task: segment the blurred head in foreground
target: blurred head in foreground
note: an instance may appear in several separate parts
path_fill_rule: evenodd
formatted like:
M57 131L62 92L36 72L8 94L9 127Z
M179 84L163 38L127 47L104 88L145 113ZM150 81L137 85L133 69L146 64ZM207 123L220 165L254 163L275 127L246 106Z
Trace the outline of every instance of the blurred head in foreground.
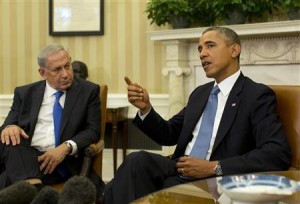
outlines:
M66 182L65 181L64 187L60 194L59 201L58 199L58 204L91 204L95 203L96 199L96 188L94 184L87 178L82 176L75 176L71 178Z
M0 191L0 203L3 204L29 204L37 194L37 190L35 186L25 181L19 181L7 187Z

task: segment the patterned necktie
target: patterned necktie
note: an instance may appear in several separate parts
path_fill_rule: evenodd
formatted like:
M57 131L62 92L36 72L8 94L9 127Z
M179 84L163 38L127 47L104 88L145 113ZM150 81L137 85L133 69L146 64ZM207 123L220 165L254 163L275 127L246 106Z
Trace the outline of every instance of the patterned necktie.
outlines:
M60 130L61 121L62 113L63 109L59 102L59 100L63 93L62 91L59 91L55 93L55 95L56 99L53 108L53 116L54 124L55 142L55 146L58 146L60 142L59 134Z
M206 156L209 148L212 135L214 122L218 103L218 98L217 96L220 91L219 87L215 86L211 92L207 103L205 108L203 112L203 116L201 125L198 134L197 138L190 154L192 156L197 157L203 159L205 159Z

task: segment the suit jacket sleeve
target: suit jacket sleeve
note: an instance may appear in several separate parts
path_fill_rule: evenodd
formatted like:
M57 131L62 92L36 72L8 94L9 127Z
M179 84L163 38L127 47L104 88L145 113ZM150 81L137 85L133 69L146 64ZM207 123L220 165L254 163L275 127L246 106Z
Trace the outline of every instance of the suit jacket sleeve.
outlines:
M152 140L161 145L169 146L176 145L182 128L184 112L184 109L181 111L176 115L169 120L168 121L164 119L152 108L145 119L142 121L137 114L134 120L133 121L134 124L138 126L138 128L151 138ZM155 127L157 128L152 128Z

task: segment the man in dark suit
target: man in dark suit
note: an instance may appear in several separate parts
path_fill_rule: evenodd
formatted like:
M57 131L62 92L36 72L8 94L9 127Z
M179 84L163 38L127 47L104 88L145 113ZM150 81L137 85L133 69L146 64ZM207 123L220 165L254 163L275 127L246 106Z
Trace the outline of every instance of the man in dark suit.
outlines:
M86 80L78 79L73 79L73 72L71 64L71 58L67 49L60 45L53 44L42 49L38 55L39 73L44 80L16 88L14 92L14 97L11 109L0 130L1 134L0 155L2 161L5 161L5 172L0 175L0 189L12 184L20 180L26 180L33 184L43 184L47 185L58 183L65 181L72 176L79 174L82 165L83 153L84 148L93 143L99 141L100 131L99 123L101 119L99 91L99 86ZM62 91L62 95L59 99L59 105L63 108L62 113L60 127L57 132L58 138L55 138L53 107L56 100L55 95L57 91ZM103 184L101 179L97 178L95 173L91 172L90 178L98 187Z
M198 87L191 93L187 105L177 114L168 120L164 120L151 106L148 91L136 83L132 83L129 78L125 77L128 87L128 101L139 109L134 121L138 128L159 144L168 146L177 145L174 153L171 158L143 151L130 154L118 169L113 180L107 186L105 192L105 203L126 203L157 190L198 179L217 176L255 172L285 170L289 168L291 159L290 147L275 109L275 93L265 85L256 83L242 74L239 65L239 58L241 50L241 44L238 36L233 30L223 27L211 27L204 31L199 41L199 54L202 65L207 77L215 80ZM211 123L213 127L203 159L192 151L202 149L193 147L204 144L205 134L198 134L203 126L206 106L210 105L211 90L217 86L220 91L215 93L217 97L217 104L215 116Z

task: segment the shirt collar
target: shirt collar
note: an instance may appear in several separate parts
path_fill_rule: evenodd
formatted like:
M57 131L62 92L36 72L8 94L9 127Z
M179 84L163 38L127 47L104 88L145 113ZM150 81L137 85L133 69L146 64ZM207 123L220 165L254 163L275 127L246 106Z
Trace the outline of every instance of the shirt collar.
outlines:
M52 88L46 80L45 94L49 97L52 97L57 91L57 90ZM63 92L65 92L64 90Z
M221 82L218 84L215 81L215 85L218 85L220 90L221 93L225 96L227 96L230 92L236 81L241 73L241 72L239 69L237 72L225 79Z

